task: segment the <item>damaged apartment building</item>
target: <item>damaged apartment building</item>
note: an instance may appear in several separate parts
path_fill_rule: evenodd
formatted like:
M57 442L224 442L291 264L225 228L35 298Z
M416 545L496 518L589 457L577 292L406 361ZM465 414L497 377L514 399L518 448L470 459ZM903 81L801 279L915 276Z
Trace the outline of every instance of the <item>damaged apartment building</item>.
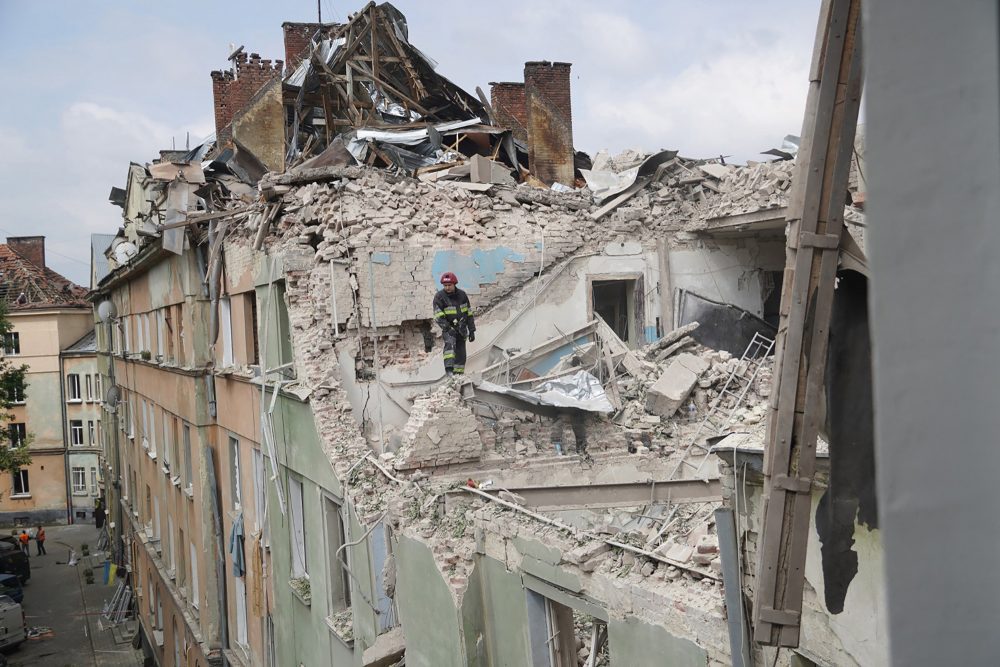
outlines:
M764 654L746 638L747 602L753 589L764 449L786 259L786 218L796 147L771 151L776 160L739 166L666 152L584 155L573 148L569 63L527 62L523 82L502 82L473 96L446 80L409 40L405 19L392 5L370 3L343 24L284 24L286 60L271 62L237 48L229 71L213 72L217 139L188 151L165 151L153 163L129 165L127 186L111 193L125 223L106 251L110 270L93 291L105 385L118 389L105 405L112 520L147 651L162 665L322 665L727 665ZM841 575L834 593L818 548L810 545L799 649L778 664L882 664L877 533L869 533L857 584ZM431 302L443 272L456 273L478 321L464 379L446 379ZM855 168L841 265L861 276L864 269L863 180ZM825 445L821 442L814 502L821 502Z

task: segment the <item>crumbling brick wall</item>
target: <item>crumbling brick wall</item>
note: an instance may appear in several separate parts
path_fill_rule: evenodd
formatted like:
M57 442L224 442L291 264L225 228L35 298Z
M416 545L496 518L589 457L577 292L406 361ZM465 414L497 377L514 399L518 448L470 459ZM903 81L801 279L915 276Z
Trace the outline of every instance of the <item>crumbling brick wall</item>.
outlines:
M518 82L491 82L491 103L497 123L502 127L512 130L515 137L524 142L528 142L528 127L527 108L525 94L525 84Z
M416 399L408 421L402 432L402 443L394 464L396 469L402 470L480 461L483 453L483 443L476 428L477 421L470 407L453 388L445 386L433 393Z
M529 164L531 172L547 185L556 182L572 186L574 181L574 154L572 130L572 116L570 86L570 63L538 61L525 63L524 72L529 144Z
M293 72L297 67L306 54L311 43L311 39L316 32L322 28L322 24L314 23L284 22L282 25L284 36L285 61L288 72Z
M229 138L228 126L236 115L246 109L249 102L267 83L281 76L283 64L281 60L273 61L261 58L259 54L253 53L249 55L241 51L233 57L234 66L231 70L211 72L212 81L216 132L220 143L225 143L224 138Z

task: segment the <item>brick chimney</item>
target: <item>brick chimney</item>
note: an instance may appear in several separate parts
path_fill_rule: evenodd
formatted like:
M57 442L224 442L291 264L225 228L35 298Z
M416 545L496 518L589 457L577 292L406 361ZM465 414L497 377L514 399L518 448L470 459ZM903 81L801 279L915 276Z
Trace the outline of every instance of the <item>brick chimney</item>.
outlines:
M263 59L256 53L248 55L241 49L232 55L233 68L226 71L211 71L216 131L220 144L225 142L223 138L228 136L228 127L234 117L246 108L247 104L261 88L271 81L281 77L283 64L281 60L274 61Z
M525 84L518 82L490 82L491 90L491 103L497 122L501 127L512 130L515 137L525 143L528 139L528 129L527 110L525 96Z
M23 257L39 267L45 268L45 236L24 236L22 237L7 237L6 242L7 246Z
M570 84L570 63L538 61L525 63L524 71L530 170L537 178L549 185L557 182L572 186L574 179L574 157Z
M296 69L307 52L313 36L324 26L319 23L307 23L285 22L282 26L284 34L285 62L288 74Z

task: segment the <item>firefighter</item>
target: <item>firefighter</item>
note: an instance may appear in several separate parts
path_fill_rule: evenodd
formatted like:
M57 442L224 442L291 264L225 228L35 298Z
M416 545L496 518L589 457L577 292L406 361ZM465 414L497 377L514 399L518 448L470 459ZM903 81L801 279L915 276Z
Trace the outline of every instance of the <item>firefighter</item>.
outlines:
M466 355L466 341L475 341L475 323L469 299L466 293L457 287L458 279L453 272L445 272L440 279L443 289L437 292L433 300L434 319L442 330L444 342L444 351L443 358L446 375L462 375L465 369Z

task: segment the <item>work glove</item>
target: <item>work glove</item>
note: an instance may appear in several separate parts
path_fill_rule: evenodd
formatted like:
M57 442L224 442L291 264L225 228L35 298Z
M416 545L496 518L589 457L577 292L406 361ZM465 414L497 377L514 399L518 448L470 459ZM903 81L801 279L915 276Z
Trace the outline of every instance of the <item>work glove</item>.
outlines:
M475 340L475 332L470 332L468 336L468 341L470 342L474 342Z

